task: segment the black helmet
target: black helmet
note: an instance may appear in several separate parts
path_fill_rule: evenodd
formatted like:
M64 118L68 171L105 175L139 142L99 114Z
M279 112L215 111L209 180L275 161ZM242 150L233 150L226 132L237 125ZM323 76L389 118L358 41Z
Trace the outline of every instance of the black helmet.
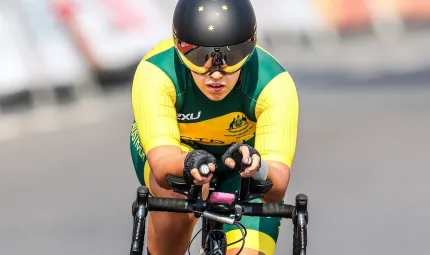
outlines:
M175 45L179 54L185 65L193 71L200 73L204 73L208 71L203 67L208 60L212 57L212 67L220 71L229 72L234 72L241 68L256 46L256 19L253 7L249 0L178 0L174 13L173 22L173 34L175 41Z

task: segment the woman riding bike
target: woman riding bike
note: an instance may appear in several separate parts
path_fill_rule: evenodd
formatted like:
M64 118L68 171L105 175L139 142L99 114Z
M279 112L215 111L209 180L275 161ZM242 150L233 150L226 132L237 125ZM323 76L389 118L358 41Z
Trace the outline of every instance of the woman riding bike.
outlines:
M240 161L250 166L240 175L262 180L268 178L273 182L273 188L260 199L255 199L255 203L282 202L289 182L291 166L294 158L297 136L298 114L298 98L294 82L286 70L265 50L257 45L257 24L253 7L249 0L179 0L175 9L172 28L173 36L159 43L142 59L135 73L132 90L132 100L134 119L130 141L131 153L137 176L141 184L147 186L154 197L184 198L179 194L174 192L165 180L166 174L181 177L187 182L206 186L213 177L217 176L217 190L225 192L234 192L238 188L240 176L237 170ZM179 214L164 212L150 212L148 222L148 254L159 255L182 255L186 252L197 219L191 214ZM242 254L274 254L281 218L270 217L244 217L241 222L248 232ZM231 226L225 226L228 244L242 237L240 231ZM211 172L207 177L200 176L197 168L203 163L208 164ZM228 247L227 254L236 254L243 243L238 243Z

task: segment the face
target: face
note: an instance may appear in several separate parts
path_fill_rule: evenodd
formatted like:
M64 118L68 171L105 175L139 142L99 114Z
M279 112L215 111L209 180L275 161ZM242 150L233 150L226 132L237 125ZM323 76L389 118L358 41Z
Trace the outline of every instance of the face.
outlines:
M226 97L229 94L236 84L239 78L240 74L240 70L236 72L229 74L225 74L218 71L214 72L211 75L208 71L206 74L199 74L191 71L192 76L196 84L202 93L212 101L220 101ZM210 69L212 61L211 62L211 58L204 67L208 70Z

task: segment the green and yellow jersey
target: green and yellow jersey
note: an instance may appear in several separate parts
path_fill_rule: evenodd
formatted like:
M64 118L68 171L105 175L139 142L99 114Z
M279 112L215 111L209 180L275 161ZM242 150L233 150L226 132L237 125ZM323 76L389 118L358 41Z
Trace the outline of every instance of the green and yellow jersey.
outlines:
M257 47L241 70L241 74L238 84L222 101L211 101L202 93L194 82L190 72L176 54L172 38L168 38L157 45L144 57L138 66L136 71L132 89L132 102L135 121L134 126L135 145L139 147L142 155L153 148L162 145L171 145L180 147L181 141L192 142L219 158L232 143L246 143L256 148L260 153L263 159L281 162L291 167L294 158L297 134L299 104L295 84L286 70L264 49Z

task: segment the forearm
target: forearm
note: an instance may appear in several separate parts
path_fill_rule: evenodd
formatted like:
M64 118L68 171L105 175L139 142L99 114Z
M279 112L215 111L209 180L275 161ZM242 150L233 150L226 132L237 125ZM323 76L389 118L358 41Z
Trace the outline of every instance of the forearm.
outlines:
M271 189L266 193L264 195L262 199L265 202L271 203L278 202L284 198L288 185L290 177L290 169L284 165L284 167L278 167L281 163L273 161L266 161L267 165L269 169L268 174L268 179L272 180L273 185Z
M174 147L175 148L164 148L166 149L159 148L155 148L155 154L153 150L148 153L148 160L153 174L158 185L166 189L171 189L171 186L167 184L166 177L167 175L171 175L179 177L183 177L184 160L187 154L183 152L178 148ZM163 151L162 155L157 157L158 156L154 154L160 155L159 151ZM173 147L172 145L168 147Z

